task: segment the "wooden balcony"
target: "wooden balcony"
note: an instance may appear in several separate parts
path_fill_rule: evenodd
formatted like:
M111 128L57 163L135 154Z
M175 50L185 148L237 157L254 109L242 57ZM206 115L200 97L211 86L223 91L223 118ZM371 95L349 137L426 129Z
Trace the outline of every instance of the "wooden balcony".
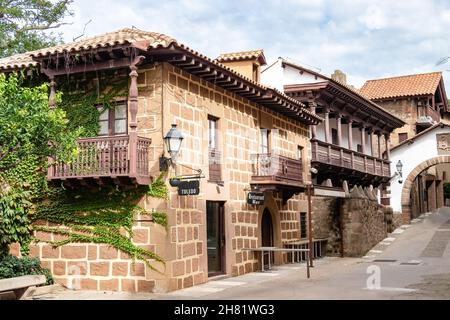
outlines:
M322 165L329 168L329 170L319 170L319 172L329 174L334 173L335 176L342 175L345 180L360 180L364 177L369 182L374 181L379 182L390 178L390 161L378 158L331 144L322 141L312 140L312 163L315 167Z
M251 184L261 186L272 186L277 189L281 187L291 187L303 189L302 161L300 160L286 157L268 153L270 154L256 154L252 155L253 169L253 173L251 177Z
M210 149L208 150L209 170L209 176L208 181L213 182L223 182L222 179L222 174L221 162L222 156L221 152L216 149Z
M77 140L78 150L76 157L69 163L51 163L48 170L48 180L53 181L77 181L83 184L93 180L101 184L108 180L112 179L115 183L126 184L131 183L136 184L147 185L151 183L151 179L149 173L149 158L148 153L151 140L147 138L139 137L133 138L129 136L115 136L111 137L101 137L85 138Z
M421 126L426 127L432 126L435 123L440 121L440 115L439 111L434 110L431 106L421 106L417 108L418 112L418 115L416 123Z

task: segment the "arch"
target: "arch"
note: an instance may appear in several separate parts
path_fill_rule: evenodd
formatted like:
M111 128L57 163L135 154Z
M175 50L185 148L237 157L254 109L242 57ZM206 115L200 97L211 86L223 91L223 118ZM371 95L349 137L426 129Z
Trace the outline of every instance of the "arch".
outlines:
M262 218L261 231L261 236L262 246L272 246L275 244L274 243L273 223L270 211L268 208L265 208L263 212Z
M275 247L282 247L281 234L281 221L276 201L271 193L267 192L266 195L266 199L264 205L260 207L258 216L258 231L259 235L261 235L263 219L263 215L266 210L270 213L270 215L272 222L273 239ZM275 264L282 264L282 252L276 252L274 256ZM263 236L259 236L258 243L259 246L262 246L262 237Z
M436 156L417 165L408 175L404 181L402 189L401 198L401 205L403 220L404 223L409 223L410 219L411 210L410 199L410 195L414 180L420 173L429 168L435 165L439 164L450 163L450 156Z

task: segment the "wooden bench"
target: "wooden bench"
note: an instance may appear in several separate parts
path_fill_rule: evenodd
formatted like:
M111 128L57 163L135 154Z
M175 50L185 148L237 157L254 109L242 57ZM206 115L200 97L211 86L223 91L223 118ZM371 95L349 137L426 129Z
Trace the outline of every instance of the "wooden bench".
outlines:
M43 275L28 275L24 276L16 277L4 279L0 279L0 293L14 292L16 299L22 299L26 298L35 286L41 285L46 283L46 277Z

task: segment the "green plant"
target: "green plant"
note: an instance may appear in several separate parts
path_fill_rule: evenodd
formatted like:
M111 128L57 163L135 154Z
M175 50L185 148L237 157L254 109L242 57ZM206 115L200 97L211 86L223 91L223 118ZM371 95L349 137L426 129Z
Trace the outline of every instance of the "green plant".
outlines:
M450 183L446 182L445 182L443 187L444 191L444 198L447 199L447 198L450 199Z
M164 181L165 171L149 186L129 189L117 186L106 186L93 190L80 189L70 190L63 187L48 186L46 181L47 163L46 153L35 153L36 146L27 142L20 150L25 157L19 157L14 154L7 154L6 162L0 161L0 181L2 185L0 207L0 253L7 254L11 242L20 242L22 254L28 254L28 245L31 240L41 241L30 237L30 230L34 230L62 235L64 239L49 243L55 247L73 242L96 243L106 244L126 253L132 258L141 260L151 268L158 271L148 260L152 260L164 264L162 258L150 251L133 244L132 239L133 235L132 228L135 214L149 214L137 204L145 196L166 199L168 192ZM45 143L40 144L43 150L54 153L59 160L70 160L75 153L69 148L77 136L96 136L98 132L98 123L100 112L113 106L116 99L126 96L128 80L124 71L105 71L67 77L67 81L57 83L64 93L58 93L58 110L48 111L47 91L41 93L33 100L33 94L11 106L10 99L0 100L3 104L23 117L33 110L26 109L33 103L39 103L57 123L63 120L64 138L59 140L59 130L50 130L55 137L46 134L46 125L42 126L38 132ZM167 214L156 212L151 214L154 222L167 227ZM0 146L11 146L9 137L10 133L0 126ZM21 138L21 134L31 129L26 126L15 133L21 141L27 137L34 138L31 133ZM9 118L3 121L11 124L11 128L18 129L14 125L14 115L4 114ZM33 223L39 220L53 224L49 226ZM46 144L49 140L56 142L50 147ZM37 89L33 88L24 89L27 93ZM39 85L40 90L47 89L46 85ZM21 120L17 123L26 125L26 121ZM23 90L14 86L13 91ZM9 153L9 147L1 149ZM99 103L103 108L95 108ZM9 166L12 162L16 166Z
M8 255L0 258L0 279L16 277L27 275L45 275L47 280L45 285L53 284L53 279L51 274L49 270L41 267L40 260L37 258L24 257L20 258L13 256Z
M155 197L164 198L167 193L166 187L161 177L147 187L143 186L136 189L127 189L117 186L101 187L95 192L88 190L65 190L61 188L52 189L46 201L38 205L33 216L33 221L47 221L59 225L53 227L38 225L34 226L34 230L62 235L65 239L49 243L55 247L74 242L92 243L104 243L126 253L131 257L142 261L150 268L159 272L148 260L152 260L164 264L163 259L154 253L132 243L133 233L132 229L134 216L138 214L148 214L136 203L149 192ZM157 212L152 214L154 223L167 226L167 214Z
M20 77L13 75L6 76L0 73L0 226L0 255L7 255L9 244L19 241L23 255L27 254L29 239L29 215L33 209L31 202L39 197L46 190L46 182L45 178L47 157L53 155L63 159L68 159L75 153L75 140L78 135L78 131L67 132L67 120L65 112L61 109L49 110L48 105L48 86L44 84L33 87L25 87Z

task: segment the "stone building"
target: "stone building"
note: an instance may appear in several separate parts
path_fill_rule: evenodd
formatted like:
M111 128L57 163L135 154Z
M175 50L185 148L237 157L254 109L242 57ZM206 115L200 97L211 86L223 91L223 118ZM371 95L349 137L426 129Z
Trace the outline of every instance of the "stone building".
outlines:
M328 238L328 251L332 254L348 255L355 256L364 254L370 247L385 236L387 228L384 213L385 208L380 204L380 194L377 188L387 184L391 178L389 153L382 155L382 148L389 144L389 136L395 129L403 126L404 122L360 94L354 87L347 85L345 74L339 70L331 77L306 68L288 59L281 58L262 71L262 83L275 86L291 97L308 105L312 113L319 115L325 120L312 128L311 143L311 166L317 170L312 176L314 188L313 206L314 236ZM367 213L367 217L362 217L363 212Z
M285 242L301 239L301 213L307 212L304 188L310 180L310 126L319 124L322 119L301 102L286 95L281 91L259 84L260 67L266 63L262 51L256 51L223 55L214 61L166 35L134 29L124 29L75 42L6 58L0 60L0 71L6 73L21 69L36 73L50 84L49 107L55 108L55 91L66 81L86 81L87 75L96 75L91 82L94 87L101 80L103 71L113 71L115 79L126 79L128 91L124 96L114 97L114 107L99 115L100 131L97 136L80 139L78 143L78 158L70 163L51 162L48 173L48 182L72 188L92 188L93 193L99 185L124 185L131 188L150 184L166 165L167 152L162 139L175 123L184 136L176 162L169 166L168 178L189 176L199 182L199 195L179 195L176 187L170 187L168 200L144 196L138 203L146 211L135 217L133 228L133 243L153 251L164 259L166 267L157 272L113 247L99 243L70 243L54 248L47 242L61 239L60 235L43 232L35 234L41 241L31 247L31 254L40 258L44 267L50 268L57 282L68 285L76 280L81 289L132 291L166 291L184 288L203 283L215 275L239 275L261 269L258 253L246 250L264 245L282 247ZM152 222L153 211L167 212L168 224L167 229ZM246 202L250 191L264 193L262 205L251 205ZM271 258L276 265L284 262L287 256L280 254Z
M412 143L417 135L442 122L448 122L450 111L442 74L441 72L409 75L382 79L368 80L361 89L361 93L390 113L406 121L404 126L395 130L391 135L390 149L395 149L400 145ZM446 164L440 164L429 168L415 178L411 199L412 204L411 211L411 218L415 218L422 213L434 210L444 205L443 188L444 183L449 181L450 165ZM386 197L391 196L388 190Z

